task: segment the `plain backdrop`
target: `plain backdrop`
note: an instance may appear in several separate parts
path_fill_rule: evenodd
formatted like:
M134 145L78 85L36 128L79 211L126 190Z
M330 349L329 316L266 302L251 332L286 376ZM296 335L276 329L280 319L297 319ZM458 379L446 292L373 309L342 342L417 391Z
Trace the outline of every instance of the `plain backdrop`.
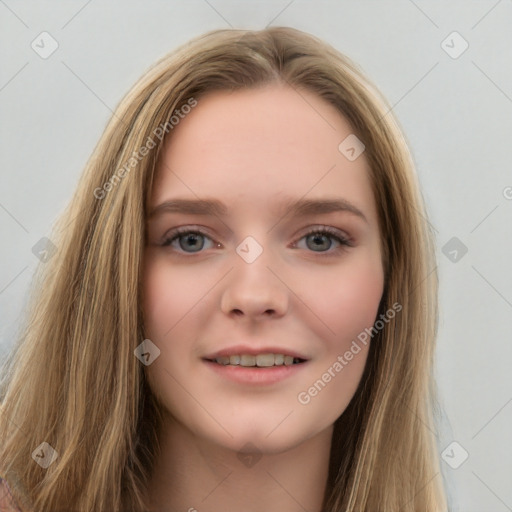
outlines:
M512 358L511 328L512 310L512 171L512 0L432 1L423 0L279 1L192 0L188 1L52 1L0 0L0 156L0 225L2 240L0 275L0 357L4 357L14 342L42 238L49 235L51 226L70 199L85 164L116 105L136 80L159 58L192 37L216 28L261 29L268 25L291 26L319 36L356 61L390 101L409 142L436 237L440 292L440 321L436 372L444 415L438 443L454 509L463 512L512 512L512 382L510 369Z

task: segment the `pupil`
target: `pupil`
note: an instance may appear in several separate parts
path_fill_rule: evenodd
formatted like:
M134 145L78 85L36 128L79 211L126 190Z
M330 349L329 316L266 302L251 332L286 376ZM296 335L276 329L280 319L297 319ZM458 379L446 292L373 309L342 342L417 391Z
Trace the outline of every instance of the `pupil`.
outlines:
M199 250L202 248L202 244L198 244L198 239L197 241L198 236L202 236L203 235L194 234L190 234L185 237L186 241L186 244L190 243L191 244L189 248L194 248L194 247ZM181 243L180 241L180 245L182 246L182 249L186 249Z
M324 243L322 248L322 239L325 241L323 242L327 241L327 237L325 235L319 234L313 234L315 235L311 235L314 241L314 245L316 246L314 247L327 249L326 244Z

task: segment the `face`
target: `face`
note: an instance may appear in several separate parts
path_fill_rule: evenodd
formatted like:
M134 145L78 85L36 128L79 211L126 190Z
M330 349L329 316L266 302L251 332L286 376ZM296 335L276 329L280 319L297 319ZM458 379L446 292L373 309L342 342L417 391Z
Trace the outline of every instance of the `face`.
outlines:
M148 210L144 274L144 312L147 337L161 352L145 369L152 389L169 416L196 437L237 451L249 441L265 453L280 453L329 430L353 397L365 366L369 344L359 342L357 337L375 323L384 283L377 213L364 154L350 161L337 147L352 131L349 123L331 106L313 93L277 86L267 86L262 89L209 93L174 128L159 162ZM295 210L291 203L308 201ZM244 367L253 363L272 366ZM220 363L210 361L221 355ZM197 200L214 201L205 205Z

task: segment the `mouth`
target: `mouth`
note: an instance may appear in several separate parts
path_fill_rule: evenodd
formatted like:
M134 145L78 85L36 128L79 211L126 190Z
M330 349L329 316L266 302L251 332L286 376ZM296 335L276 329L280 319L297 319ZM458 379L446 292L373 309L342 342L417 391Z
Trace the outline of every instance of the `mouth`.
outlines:
M272 368L278 366L290 366L303 364L307 360L301 358L283 354L273 353L263 353L261 354L240 354L226 355L213 358L202 358L206 361L224 366L236 366L261 369Z

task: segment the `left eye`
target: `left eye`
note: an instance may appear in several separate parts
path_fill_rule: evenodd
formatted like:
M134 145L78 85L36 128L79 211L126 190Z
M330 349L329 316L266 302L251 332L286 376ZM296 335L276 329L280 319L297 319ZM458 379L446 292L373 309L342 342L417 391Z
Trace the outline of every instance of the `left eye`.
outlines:
M170 232L163 242L161 246L171 246L178 251L175 242L179 243L179 249L190 254L199 252L205 247L205 240L213 241L202 229L177 228ZM313 252L328 252L332 245L332 240L334 240L340 245L333 250L329 252L329 254L353 245L350 240L337 230L327 227L323 227L310 230L298 240L306 239L309 248L313 247ZM298 242L294 242L295 247ZM212 242L212 247L216 244ZM192 249L190 252L186 249ZM320 248L320 251L315 250Z
M319 251L322 252L327 252L327 250L331 248L332 244L329 240L335 240L340 245L331 252L336 252L352 245L351 241L335 229L327 227L322 227L324 228L311 230L300 239L306 238L306 242L311 241L311 246L321 249L326 249L326 251ZM315 250L312 252L319 252ZM326 248L326 242L328 245Z

